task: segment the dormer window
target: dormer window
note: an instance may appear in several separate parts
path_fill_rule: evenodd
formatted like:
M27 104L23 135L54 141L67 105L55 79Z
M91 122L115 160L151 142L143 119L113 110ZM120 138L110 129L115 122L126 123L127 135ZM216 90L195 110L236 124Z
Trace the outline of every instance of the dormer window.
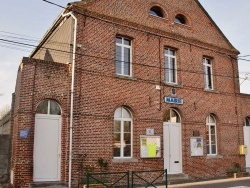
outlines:
M187 20L185 16L181 14L180 14L176 15L176 16L174 20L175 23L183 24L186 25L187 24Z
M149 14L155 16L163 18L164 16L163 17L163 12L161 8L158 6L153 6L150 10Z

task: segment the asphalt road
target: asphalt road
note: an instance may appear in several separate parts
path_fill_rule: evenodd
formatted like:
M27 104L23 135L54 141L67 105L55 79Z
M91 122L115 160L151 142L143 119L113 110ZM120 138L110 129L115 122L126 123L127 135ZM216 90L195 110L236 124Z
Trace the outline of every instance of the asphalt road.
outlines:
M219 180L207 181L203 182L189 183L185 184L173 185L169 185L168 188L250 188L250 177L245 177L247 178L240 178L232 179L234 178Z

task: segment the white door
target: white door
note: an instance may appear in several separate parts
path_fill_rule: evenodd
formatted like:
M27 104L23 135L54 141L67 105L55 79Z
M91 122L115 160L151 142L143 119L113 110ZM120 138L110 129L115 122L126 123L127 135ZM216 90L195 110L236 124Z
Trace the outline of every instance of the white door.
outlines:
M61 151L61 115L48 115L36 114L35 122L34 143L34 153L33 160L34 158L33 181L60 181L60 171L61 155L60 157Z
M181 130L181 124L179 123L173 123L165 122L163 126L163 130L164 150L164 169L167 169L168 174L177 174L182 173L182 149Z
M244 143L247 147L247 151L248 150L246 157L245 155L246 161L246 167L250 167L250 127L248 126L244 126Z

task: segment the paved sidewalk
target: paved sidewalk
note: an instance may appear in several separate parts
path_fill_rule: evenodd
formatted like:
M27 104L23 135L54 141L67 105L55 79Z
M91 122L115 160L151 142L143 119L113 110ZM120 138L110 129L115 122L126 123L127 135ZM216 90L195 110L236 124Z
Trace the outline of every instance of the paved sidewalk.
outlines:
M250 188L250 177L244 177L242 178L231 178L215 180L211 180L198 182L181 184L172 185L168 185L168 188ZM160 187L163 188L164 186Z

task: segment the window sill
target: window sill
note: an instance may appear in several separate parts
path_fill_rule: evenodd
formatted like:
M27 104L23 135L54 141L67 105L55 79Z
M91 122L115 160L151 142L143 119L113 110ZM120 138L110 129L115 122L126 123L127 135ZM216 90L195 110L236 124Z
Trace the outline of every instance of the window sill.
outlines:
M192 29L190 25L180 23L176 22L173 22L173 24L174 24L187 29Z
M161 19L165 21L168 21L168 18L158 16L150 14L149 15L150 17L155 18Z
M204 89L204 92L216 93L219 94L219 91L211 89Z
M112 159L111 162L114 163L137 163L138 161L138 159L134 158L114 158L116 159Z
M209 159L222 159L224 157L221 155L207 155L206 158Z
M138 79L130 76L120 75L119 75L115 75L116 78L123 79L136 81Z
M182 88L184 86L180 85L176 84L178 83L164 83L165 86L168 86L176 88Z

